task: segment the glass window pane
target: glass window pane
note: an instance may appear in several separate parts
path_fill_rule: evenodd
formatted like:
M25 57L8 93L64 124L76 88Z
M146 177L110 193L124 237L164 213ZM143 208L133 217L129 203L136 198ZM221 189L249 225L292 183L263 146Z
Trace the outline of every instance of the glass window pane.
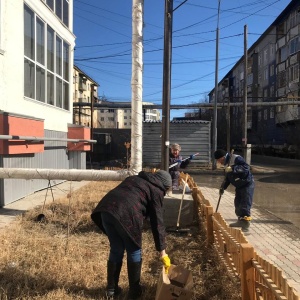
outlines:
M55 0L55 12L57 16L61 19L62 19L62 3L61 1L63 0Z
M58 78L56 78L56 106L62 108L62 80Z
M54 75L48 72L47 73L47 103L53 105L54 105Z
M35 43L34 36L34 14L25 4L24 9L24 52L25 56L30 57L28 58L34 59L34 54L35 50L34 47Z
M67 110L69 110L69 84L65 82L64 81L63 98L64 102L63 103L63 108Z
M56 37L56 73L60 75L62 75L62 40L58 37Z
M49 25L47 28L47 68L52 71L54 71L54 31Z
M42 68L38 66L36 68L36 100L38 100L42 102L45 102L45 70Z
M68 28L69 26L69 4L67 0L63 0L63 22Z
M69 45L65 42L64 41L63 48L63 68L64 68L63 72L63 76L65 80L69 81Z
M45 24L38 18L37 17L36 26L36 33L37 49L36 60L40 63L44 65L45 63L45 52L44 54L45 48Z
M34 99L35 97L34 89L35 71L35 67L34 63L33 63L27 59L24 59L24 95L27 97Z
M54 10L54 1L52 0L47 0L46 2L49 7L53 10Z

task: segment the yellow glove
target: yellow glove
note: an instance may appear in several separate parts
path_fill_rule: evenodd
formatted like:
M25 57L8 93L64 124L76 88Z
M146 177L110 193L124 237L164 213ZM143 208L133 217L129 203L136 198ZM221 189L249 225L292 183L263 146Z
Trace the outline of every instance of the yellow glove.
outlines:
M225 168L225 173L227 173L232 172L232 168L229 166Z
M168 274L169 269L171 265L171 262L169 257L167 254L165 255L160 258L163 263L163 264L165 268L165 273Z

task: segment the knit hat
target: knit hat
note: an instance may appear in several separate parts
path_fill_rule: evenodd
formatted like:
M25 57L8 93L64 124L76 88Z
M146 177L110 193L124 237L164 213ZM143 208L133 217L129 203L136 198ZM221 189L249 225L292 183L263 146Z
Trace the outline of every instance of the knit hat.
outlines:
M171 149L172 149L176 150L181 151L181 146L177 143L175 143L171 145Z
M163 184L166 190L170 188L172 186L172 182L171 175L170 176L169 172L162 170L160 170L154 173L154 174Z
M219 159L225 156L227 152L222 149L217 149L214 153L214 157L215 159Z

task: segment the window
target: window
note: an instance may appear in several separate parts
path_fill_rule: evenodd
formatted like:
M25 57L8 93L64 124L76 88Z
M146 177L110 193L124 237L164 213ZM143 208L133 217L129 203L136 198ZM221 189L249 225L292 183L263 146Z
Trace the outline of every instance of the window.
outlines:
M268 62L268 49L265 49L264 52L264 64L267 64Z
M270 59L273 59L275 54L274 48L274 44L270 44Z
M290 26L291 28L295 26L299 23L299 15L300 17L299 11L295 10L295 11L291 13L290 18Z
M270 119L273 119L275 115L274 108L275 107L270 107Z
M280 61L278 62L282 62L286 60L287 58L287 52L288 54L287 49L287 47L286 46L279 49L279 59Z
M57 16L68 28L69 26L69 0L46 0L46 3L49 7Z
M114 109L108 109L109 114L110 113L113 113L114 111Z
M127 119L127 116L124 116L124 119Z
M268 80L269 76L268 68L267 66L264 70L264 80Z
M277 77L277 86L280 88L285 86L286 84L286 73L287 72L283 71L279 73Z
M274 74L274 65L271 65L270 68L270 76L273 76Z
M69 50L70 46L62 39L58 36L54 30L41 19L26 5L24 5L24 75L24 96L45 103L67 110L69 110ZM47 1L48 6L52 1Z
M298 41L298 37L295 38L290 41L290 54L294 54L295 53L299 50L300 46L299 42Z
M267 120L268 118L268 109L264 109L264 120Z
M297 64L293 65L290 68L290 81L297 81L299 78L299 65Z

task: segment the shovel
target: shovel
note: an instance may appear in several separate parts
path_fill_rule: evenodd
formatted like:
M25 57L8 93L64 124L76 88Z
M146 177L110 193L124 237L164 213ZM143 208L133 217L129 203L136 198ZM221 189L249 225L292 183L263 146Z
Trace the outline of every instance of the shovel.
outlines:
M178 211L177 225L175 229L169 228L171 229L167 229L168 232L183 233L187 233L191 230L188 228L180 228L180 219L181 215L182 207L183 202L186 189L188 178L188 173L186 176L186 180L184 182L184 186L182 195L180 203L179 212Z

